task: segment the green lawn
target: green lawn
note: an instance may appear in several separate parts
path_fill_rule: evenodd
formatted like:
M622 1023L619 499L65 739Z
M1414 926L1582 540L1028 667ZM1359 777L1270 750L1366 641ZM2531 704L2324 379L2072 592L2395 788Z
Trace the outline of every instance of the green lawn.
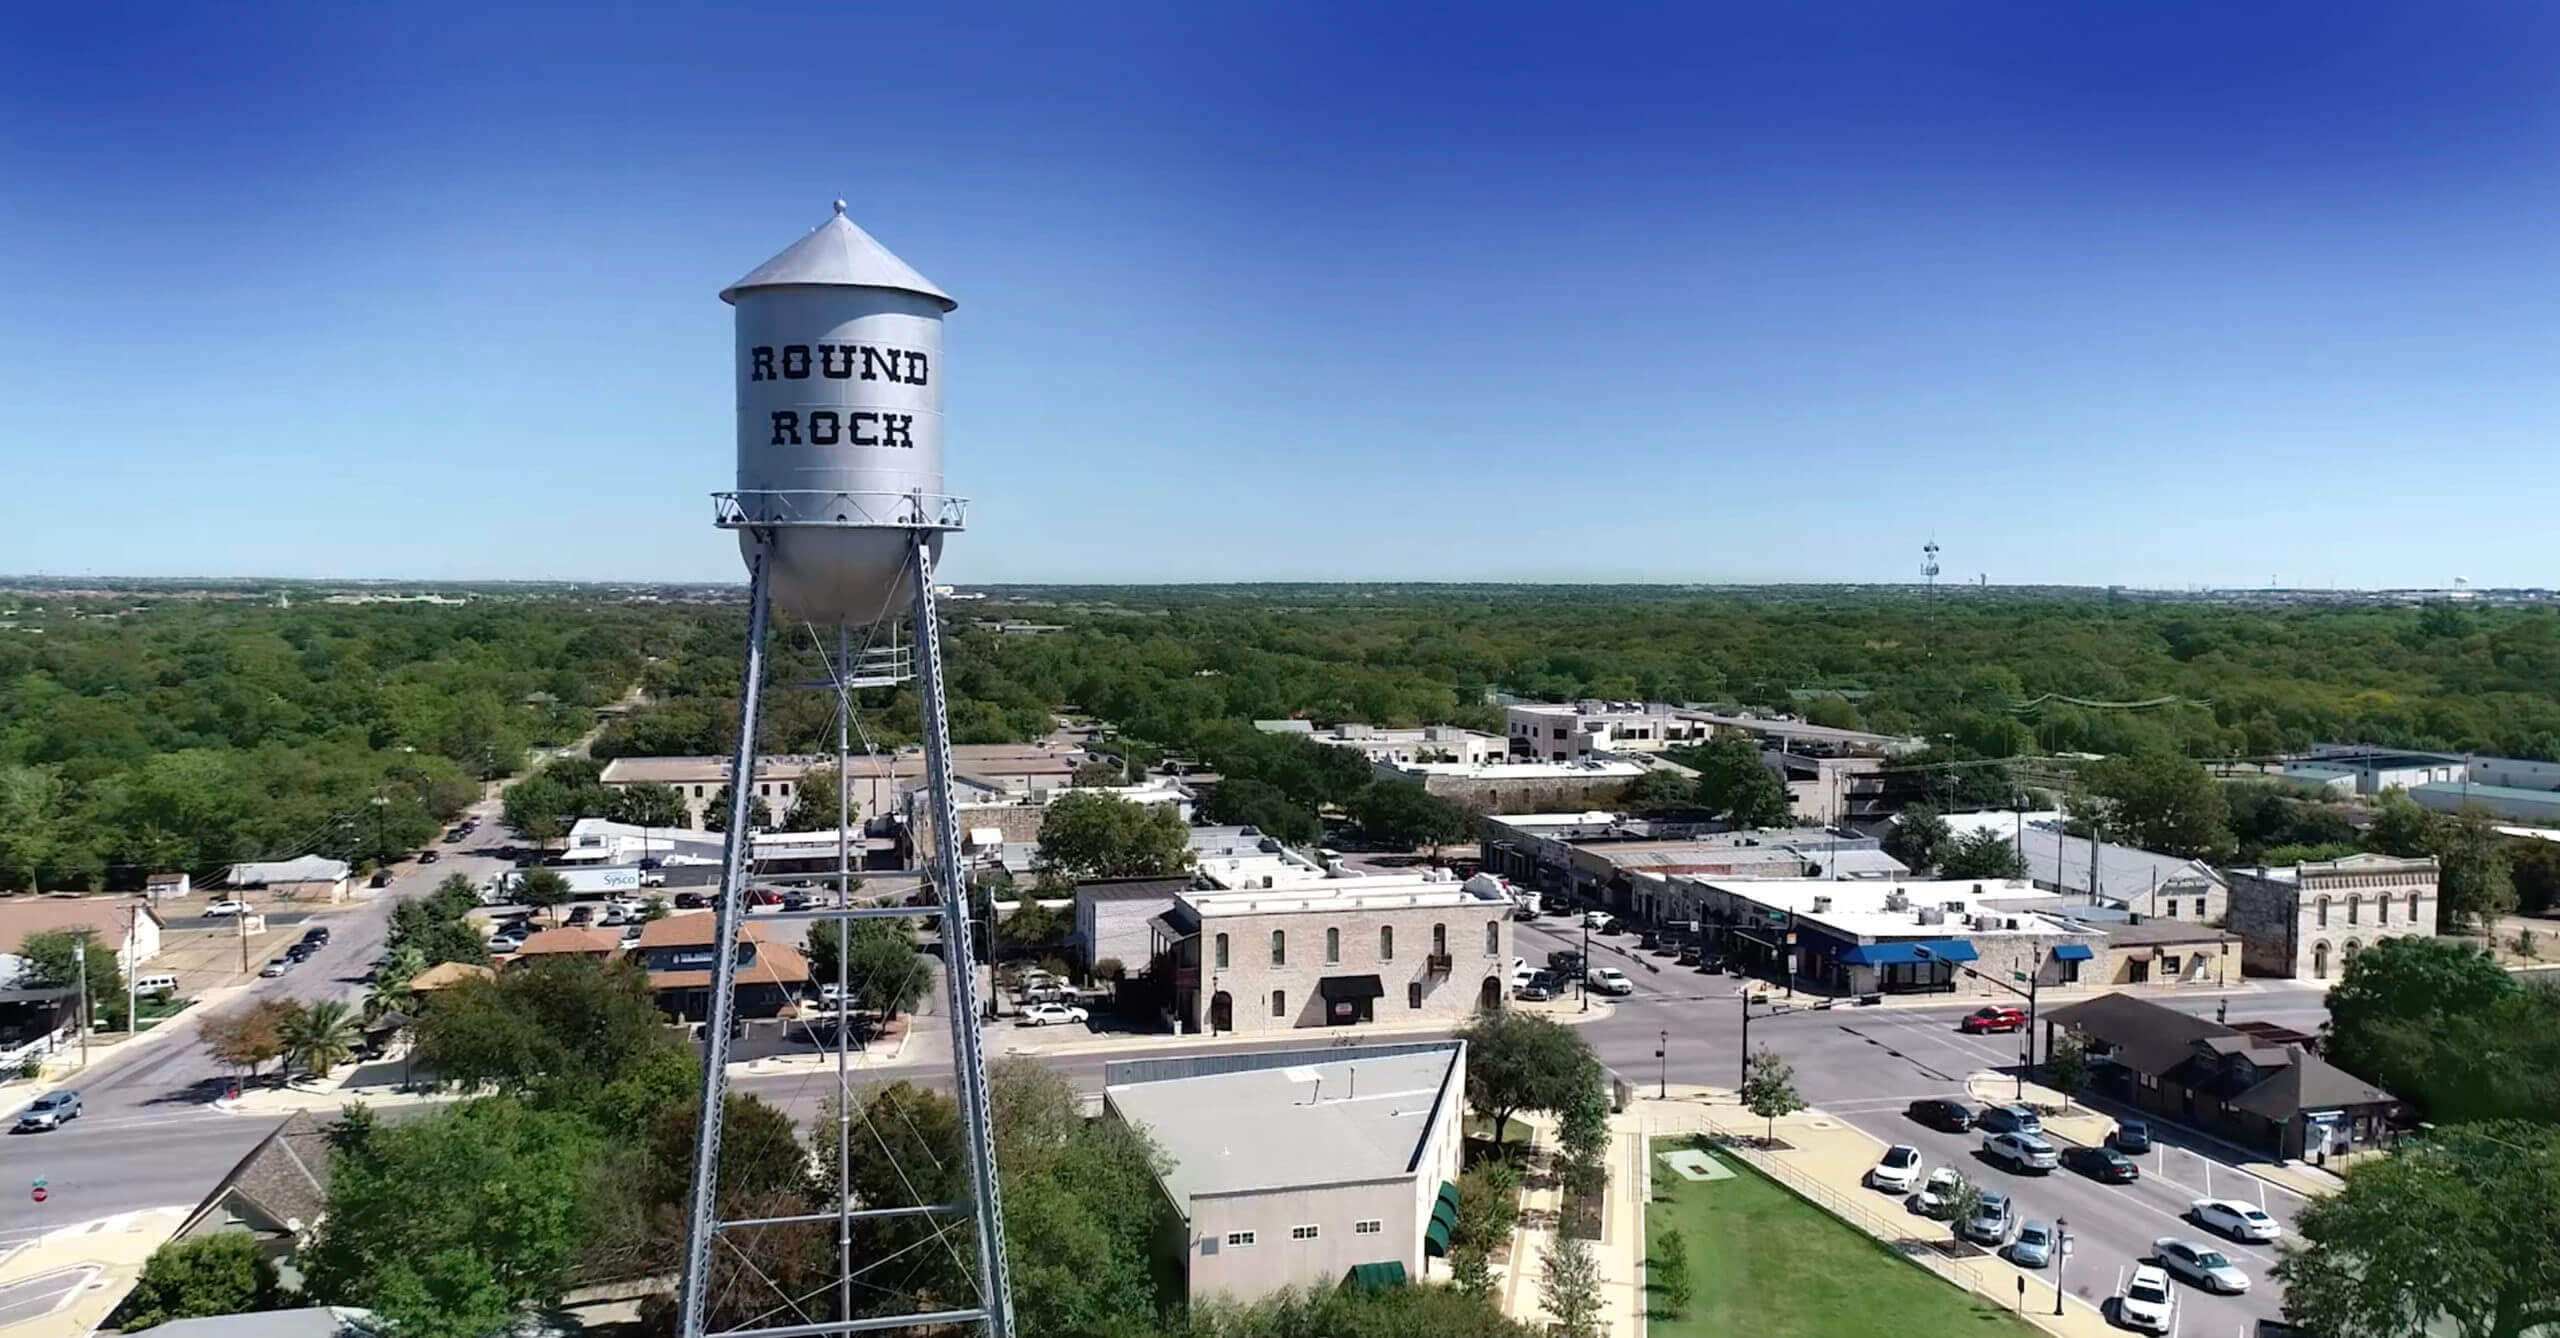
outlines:
M1933 1337L1974 1334L2026 1338L2041 1332L1895 1255L1884 1245L1805 1202L1733 1157L1717 1157L1737 1173L1732 1179L1694 1183L1656 1161L1653 1166L1654 1202L1647 1206L1648 1240L1676 1225L1686 1238L1692 1298L1684 1315L1666 1317L1658 1292L1653 1298L1652 1338L1870 1338L1885 1332ZM1691 1146L1684 1138L1656 1140L1656 1152Z

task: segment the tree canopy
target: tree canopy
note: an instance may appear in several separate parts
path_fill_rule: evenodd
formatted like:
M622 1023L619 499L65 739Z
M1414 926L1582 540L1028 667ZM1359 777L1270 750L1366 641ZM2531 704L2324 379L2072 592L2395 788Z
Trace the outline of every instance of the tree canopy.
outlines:
M1190 867L1192 860L1188 832L1178 812L1171 805L1139 803L1097 792L1070 791L1049 803L1039 833L1039 852L1044 862L1077 878L1125 877L1170 874Z
M248 1231L226 1230L191 1239L173 1240L155 1250L115 1316L121 1331L137 1332L178 1320L257 1312L279 1308L283 1301L277 1270Z
M1381 845L1399 848L1434 846L1466 840L1474 830L1474 821L1456 804L1427 792L1422 785L1399 780L1378 779L1359 792L1350 803L1350 815L1366 839Z
M1457 1032L1458 1038L1467 1042L1466 1097L1471 1108L1494 1120L1496 1144L1502 1142L1510 1117L1525 1110L1562 1113L1601 1087L1605 1076L1595 1055L1577 1031L1550 1018L1506 1009L1479 1013Z
M2450 1125L2405 1144L2394 1156L2350 1168L2343 1192L2314 1198L2299 1213L2275 1273L2286 1286L2286 1316L2309 1331L2333 1338L2403 1338L2442 1323L2461 1338L2516 1338L2539 1325L2560 1325L2560 1125L2517 1121Z

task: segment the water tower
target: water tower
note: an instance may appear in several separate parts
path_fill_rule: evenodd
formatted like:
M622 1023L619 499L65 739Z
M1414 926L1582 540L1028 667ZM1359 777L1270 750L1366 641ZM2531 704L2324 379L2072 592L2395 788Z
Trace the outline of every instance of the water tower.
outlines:
M727 1228L834 1227L838 1266L831 1297L781 1297L773 1310L785 1322L720 1332L774 1338L876 1331L916 1325L983 1324L991 1338L1012 1338L1011 1302L954 804L934 578L945 536L963 528L965 501L943 492L943 319L957 303L851 222L839 200L830 219L719 294L735 307L736 488L715 495L715 524L736 531L750 582L742 703L714 934L700 1119L678 1319L682 1338L704 1338L715 1244ZM757 922L833 921L843 943L859 919L940 919L954 1072L972 1193L969 1203L855 1206L842 1177L853 1161L849 1007L857 983L840 951L833 1039L839 1181L830 1211L726 1223L717 1216L717 1170L736 1005L739 934L752 879L755 776L768 628L776 606L809 626L831 625L835 650L824 685L836 694L839 810L835 891L824 907L758 913ZM933 905L857 905L853 893L850 800L854 690L916 680L924 738L927 792L921 814L934 826ZM965 1215L974 1228L977 1305L900 1315L855 1315L854 1223L876 1218L931 1218L938 1226Z

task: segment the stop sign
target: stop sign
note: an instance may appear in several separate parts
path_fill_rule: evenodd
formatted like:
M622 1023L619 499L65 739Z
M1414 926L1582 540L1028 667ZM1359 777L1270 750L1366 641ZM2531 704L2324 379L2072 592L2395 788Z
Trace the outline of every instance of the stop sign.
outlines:
M46 1201L49 1195L48 1189L42 1185L36 1185L31 1188L31 1199L38 1204Z

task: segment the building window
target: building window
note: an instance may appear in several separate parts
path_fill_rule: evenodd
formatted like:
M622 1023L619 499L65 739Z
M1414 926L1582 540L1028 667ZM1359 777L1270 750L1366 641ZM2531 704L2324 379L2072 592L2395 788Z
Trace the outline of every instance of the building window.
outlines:
M1285 993L1279 990L1273 990L1271 997L1271 1013L1274 1018L1286 1018Z
M2377 914L2377 924L2384 926L2389 926L2390 900L2388 894L2378 895L2376 900Z
M2317 899L2315 903L2316 923L2315 928L2326 929L2329 925L2329 913L2330 903L2329 898L2324 896Z
M1432 954L1436 956L1448 956L1446 923L1435 923L1432 930Z
M2360 894L2350 894L2346 902L2347 922L2351 927L2360 923L2361 899Z
M1329 928L1325 932L1325 959L1328 964L1338 964L1341 959L1341 936L1339 928Z
M692 787L693 791L693 797L697 799L701 799L705 797L705 786L697 784Z
M1355 1222L1353 1230L1356 1235L1374 1235L1382 1233L1382 1219L1366 1219Z
M2163 959L2163 968L2164 976L2174 980L2180 974L2181 966L2181 957L2173 955L2165 955Z
M2408 898L2408 920L2414 926L2420 923L2420 895L2413 891Z
M1286 966L1286 950L1285 931L1273 930L1270 936L1270 959L1272 966Z
M1225 1237L1225 1243L1228 1247L1237 1248L1253 1246L1256 1242L1256 1232L1248 1230L1228 1233Z
M1216 968L1225 969L1230 966L1230 949L1229 936L1225 933L1218 933L1214 940L1214 964Z
M1394 958L1394 934L1391 926L1381 926L1379 933L1379 957L1382 962L1391 962Z
M1320 1229L1318 1225L1309 1224L1291 1227L1291 1239L1299 1241L1319 1239Z
M1498 957L1500 953L1499 935L1501 922L1497 920L1489 920L1486 924L1484 953L1489 957Z
M1419 981L1408 983L1408 1008L1417 1010L1422 1007L1423 986Z

